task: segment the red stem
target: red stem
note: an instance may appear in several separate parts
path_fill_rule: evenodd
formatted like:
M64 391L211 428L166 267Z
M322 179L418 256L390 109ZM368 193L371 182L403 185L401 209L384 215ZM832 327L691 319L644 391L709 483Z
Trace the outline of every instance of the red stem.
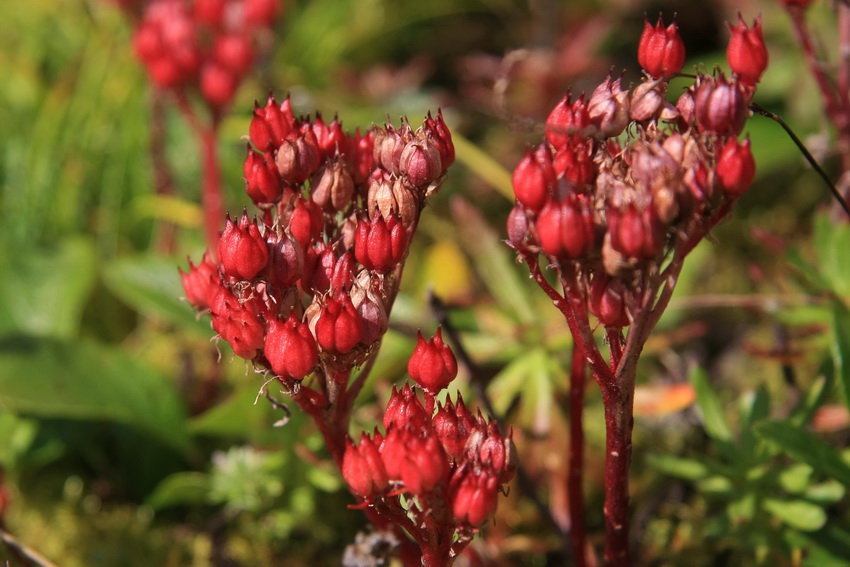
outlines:
M629 469L631 453L631 442L633 419L633 388L616 388L612 395L606 396L604 389L606 433L606 452L604 478L605 482L605 498L604 511L606 527L605 549L604 554L606 564L610 567L628 567L630 563L628 550L629 494Z
M570 519L570 539L575 567L586 567L585 551L586 545L586 536L584 518L584 502L583 483L584 461L584 436L582 419L583 415L586 378L586 364L580 349L574 344L573 349L570 377L569 409L570 437L567 487L569 499L568 503Z

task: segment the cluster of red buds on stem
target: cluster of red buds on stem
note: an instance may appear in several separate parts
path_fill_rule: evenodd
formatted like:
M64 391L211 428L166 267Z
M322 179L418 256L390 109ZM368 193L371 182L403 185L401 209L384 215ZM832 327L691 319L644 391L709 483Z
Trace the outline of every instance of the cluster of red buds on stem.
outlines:
M210 313L214 330L260 373L272 380L277 381L305 413L315 421L336 464L342 467L352 406L368 375L388 323L388 316L397 294L407 253L427 197L439 188L454 157L454 145L441 113L427 117L421 127L414 129L406 120L397 128L390 125L352 134L345 132L339 120L295 118L288 98L279 105L271 95L265 105L255 104L244 168L246 191L261 213L254 219L245 212L236 220L229 217L217 243L216 261L209 252L186 273L181 273L187 300L199 311ZM421 365L410 372L435 392L448 382L448 360L429 352L416 356ZM407 458L406 440L395 449L399 459ZM365 488L355 483L351 488L359 496ZM411 456L419 453L418 445L409 447Z
M568 92L547 118L544 143L528 151L512 174L516 203L507 223L509 242L529 268L533 277L565 316L580 356L573 359L588 364L602 392L606 416L605 512L606 524L605 558L609 565L628 565L628 471L631 443L632 411L636 365L645 341L668 303L685 257L724 216L753 181L755 166L748 139L739 140L757 84L768 63L759 18L750 29L740 16L727 50L731 77L716 69L712 74L699 73L674 104L667 101L669 80L678 75L685 60L684 46L675 23L666 26L660 18L655 26L646 21L637 56L646 74L641 84L625 89L620 78L607 77L590 96L573 99ZM609 358L600 353L589 312L606 331ZM584 565L584 541L573 541L577 564ZM563 290L552 287L542 270L553 269ZM582 523L583 511L572 509L573 532ZM580 427L580 416L574 416L570 426ZM580 486L571 486L570 494L580 493Z
M420 332L417 346L409 361L408 372L423 392L424 402L408 384L399 390L394 388L383 417L384 435L376 428L372 436L363 433L357 446L348 440L342 467L343 476L354 494L361 499L360 507L367 507L405 530L419 546L421 565L431 567L450 565L460 552L467 546L478 529L495 511L501 486L511 480L515 469L515 450L509 438L502 435L495 421L485 419L480 412L475 416L468 410L459 393L454 403L450 398L442 405L435 398L457 375L457 362L438 331L431 341L425 341Z

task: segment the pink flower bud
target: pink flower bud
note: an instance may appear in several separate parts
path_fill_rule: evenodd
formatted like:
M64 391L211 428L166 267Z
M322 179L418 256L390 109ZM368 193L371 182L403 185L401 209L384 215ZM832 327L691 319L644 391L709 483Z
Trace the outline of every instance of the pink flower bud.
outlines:
M456 360L449 346L444 343L441 336L441 327L437 331L431 341L426 341L419 331L417 345L408 363L408 373L423 389L432 394L436 394L440 390L447 387L450 382L456 377L458 369Z
M512 184L517 201L529 209L536 212L542 208L557 183L552 157L549 146L543 143L534 151L529 149L514 171L512 178Z
M285 379L302 380L311 372L318 362L318 350L316 342L307 325L299 320L292 311L286 321L271 319L268 323L268 331L265 338L264 347L264 354L275 374Z
M404 148L399 158L399 169L402 174L406 175L411 185L415 187L423 187L427 186L438 178L444 170L441 161L440 151L431 137L427 136L423 139L416 139L408 143Z
M269 254L266 243L256 223L249 220L247 212L243 213L238 225L227 216L225 228L219 240L218 247L218 256L223 274L228 277L232 277L243 280L251 280L267 266Z
M660 15L655 27L650 24L648 18L645 18L645 25L640 39L638 51L638 61L642 68L647 71L649 75L655 79L671 77L680 71L685 61L685 49L684 44L678 32L677 25L675 21L665 28L663 19Z
M246 191L250 198L258 205L275 203L281 198L282 188L273 156L270 150L263 154L256 152L248 143L248 152L243 168L246 184Z
M338 298L330 298L322 309L315 323L315 337L322 350L337 354L345 354L351 351L361 340L363 336L362 322L349 297L345 295Z
M509 214L507 221L507 227L508 241L516 250L522 250L526 248L529 226L529 220L524 209L520 204L516 204Z
M740 12L737 17L739 21L737 26L728 25L732 35L727 48L727 58L731 69L743 83L749 86L755 86L768 65L768 53L764 42L760 15L756 18L752 29L748 28Z
M372 218L368 223L364 218L358 221L355 239L355 257L366 269L384 272L392 270L404 257L407 251L408 238L407 233L397 215L390 216L387 222L376 210Z
M611 278L603 272L594 275L591 285L591 293L589 305L589 309L605 327L625 327L630 324L625 301L626 287L619 278Z
M353 304L363 323L363 337L362 342L367 345L374 343L388 330L388 318L385 306L380 296L381 282L378 276L367 270L362 270L357 276L350 294Z
M658 80L644 81L632 90L630 94L630 101L629 114L631 119L638 122L643 122L657 119L665 108L667 83L659 78Z
M708 77L703 77L695 92L694 103L695 115L698 129L703 132L708 131L723 135L728 134L737 136L742 130L748 114L748 99L743 90L743 86L735 81L728 81L721 73L718 78Z
M179 271L187 301L198 310L208 309L221 286L221 281L218 272L218 267L212 260L209 253L204 253L201 263L197 267L189 260L189 273L184 273L181 268Z
M559 259L576 259L584 257L592 250L594 243L594 235L593 220L588 201L581 196L571 193L562 201L549 200L540 212L536 221L536 229L540 245L545 253Z
M346 447L341 468L342 475L351 490L355 495L365 498L371 498L381 493L387 488L389 481L377 444L370 439L368 435L363 434L359 446L354 446L350 439L346 439Z
M739 143L736 138L730 138L720 151L717 157L716 170L716 179L720 186L729 197L737 198L749 188L755 175L755 163L750 148L750 141L747 137L743 142Z
M588 102L588 115L590 119L597 127L603 136L610 137L620 135L629 122L629 99L628 92L621 89L621 77L612 82L610 75L595 89Z

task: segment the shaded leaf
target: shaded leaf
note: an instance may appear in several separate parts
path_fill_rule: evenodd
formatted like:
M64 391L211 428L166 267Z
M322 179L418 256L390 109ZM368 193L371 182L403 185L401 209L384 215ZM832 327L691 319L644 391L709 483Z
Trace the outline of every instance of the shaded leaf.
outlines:
M647 457L649 465L665 474L692 481L702 480L708 478L712 473L708 465L698 460L677 457L670 455L656 454L652 454Z
M179 472L170 475L161 481L145 502L157 511L170 507L184 505L203 504L207 503L211 484L209 475L198 472Z
M703 424L709 436L719 441L728 442L732 440L732 433L725 419L719 400L716 395L709 382L707 374L703 368L696 368L690 377L696 391L697 403L701 412Z
M188 441L183 407L172 385L164 375L140 361L132 358L120 351L88 340L68 341L27 337L7 337L0 342L0 404L11 412L42 417L55 417L75 419L102 419L120 422L139 427L155 435L168 444L179 449L184 449Z
M795 459L809 465L817 471L837 480L845 485L850 485L850 466L842 460L838 452L830 445L820 438L806 430L787 422L774 421L759 423L755 428L756 433L763 438L777 445L786 453Z

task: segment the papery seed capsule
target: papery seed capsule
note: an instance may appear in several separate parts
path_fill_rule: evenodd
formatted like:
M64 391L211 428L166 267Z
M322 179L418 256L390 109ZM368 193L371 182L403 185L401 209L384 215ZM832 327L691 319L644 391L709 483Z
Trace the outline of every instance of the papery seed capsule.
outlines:
M268 265L266 271L269 283L274 286L281 288L286 288L292 286L301 278L304 268L304 262L300 244L292 236L286 233L271 232L267 240L270 252Z

